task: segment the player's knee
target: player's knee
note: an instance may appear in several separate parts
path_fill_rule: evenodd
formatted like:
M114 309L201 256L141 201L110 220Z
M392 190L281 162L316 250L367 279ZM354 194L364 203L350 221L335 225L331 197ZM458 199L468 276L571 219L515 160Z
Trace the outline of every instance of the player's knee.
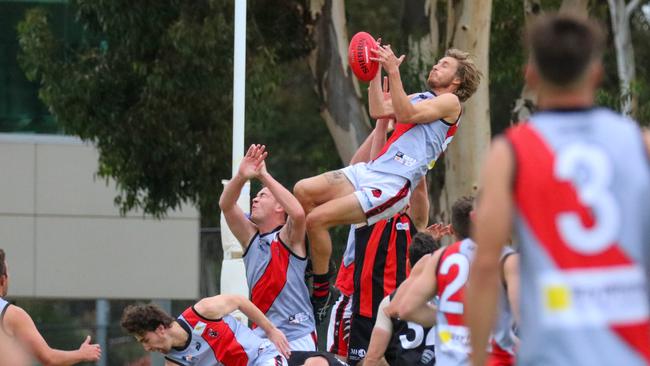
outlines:
M311 205L311 201L308 192L308 184L306 180L307 179L302 179L299 181L294 185L293 192L294 195L303 206L310 205Z
M316 210L309 213L306 217L306 223L307 231L310 231L315 229L324 228L326 222L326 218Z
M304 364L304 366L327 366L329 365L326 359L322 357L318 356L319 357L312 357L306 360Z

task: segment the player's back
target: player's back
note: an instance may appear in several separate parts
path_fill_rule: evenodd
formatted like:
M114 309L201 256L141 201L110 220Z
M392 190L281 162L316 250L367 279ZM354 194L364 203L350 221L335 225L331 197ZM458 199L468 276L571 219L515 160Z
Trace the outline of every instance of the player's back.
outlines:
M469 339L469 330L464 321L465 310L464 299L465 287L468 279L470 265L473 259L476 246L471 239L464 239L453 244L444 249L438 262L438 267L436 271L437 283L436 295L439 299L437 315L436 351L436 364L448 366L469 365L470 344Z
M650 238L650 165L640 132L635 123L605 109L586 109L569 111L546 111L534 115L530 122L511 129L507 136L514 149L516 162L514 190L517 212L516 227L520 242L521 264L521 344L518 360L523 365L642 365L650 363L650 325L648 315L648 290L646 277L649 257L647 250Z

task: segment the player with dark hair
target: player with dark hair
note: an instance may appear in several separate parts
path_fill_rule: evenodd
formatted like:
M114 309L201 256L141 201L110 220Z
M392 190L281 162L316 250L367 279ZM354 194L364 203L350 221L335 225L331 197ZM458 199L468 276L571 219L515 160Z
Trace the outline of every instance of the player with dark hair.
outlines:
M380 365L383 357L389 365L435 365L434 342L436 328L424 327L416 323L390 318L384 311L394 296L394 292L390 295L385 297L380 304L377 313L377 318L373 328L366 356L363 362L363 366L373 366ZM433 239L431 235L424 233L418 233L414 237L409 248L409 264L416 265L421 258L434 252L440 247L440 243Z
M471 272L467 295L468 321L471 331L473 364L484 366L486 344L496 313L499 276L499 257L514 225L517 234L521 256L521 319L519 330L521 341L516 362L525 365L650 365L650 307L648 285L650 230L650 135L642 132L636 123L607 109L594 107L595 94L603 73L602 57L605 41L601 27L589 20L571 15L544 15L528 29L526 39L530 54L526 71L527 84L537 91L539 110L525 123L521 123L493 141L481 175L482 194L476 217L477 254Z
M413 274L400 288L386 310L390 316L417 323L425 327L437 327L435 338L437 363L445 365L463 365L469 363L469 335L463 320L463 293L475 245L472 240L468 237L473 207L473 197L462 197L452 205L452 226L454 230L456 242L447 247L441 248L419 262ZM436 295L439 299L437 309L430 303Z
M164 353L167 365L200 366L214 366L257 365L280 366L287 364L284 356L289 357L290 349L289 343L283 333L271 323L257 307L244 297L239 295L223 294L201 300L184 311L176 320L154 304L129 306L124 310L120 325L139 342L146 351ZM239 310L262 329L266 333L268 340L258 337L253 331L230 315L234 310Z

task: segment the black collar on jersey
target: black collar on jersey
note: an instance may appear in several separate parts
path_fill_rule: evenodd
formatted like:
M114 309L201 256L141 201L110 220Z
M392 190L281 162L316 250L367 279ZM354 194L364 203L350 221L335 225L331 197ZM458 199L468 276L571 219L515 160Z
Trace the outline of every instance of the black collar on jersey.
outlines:
M172 347L174 350L179 351L183 351L189 347L191 343L192 337L192 330L190 326L186 322L181 319L177 319L176 321L181 327L188 335L188 336L187 340L184 346L180 347Z
M262 233L260 231L259 235L261 236L265 236L275 232L281 230L284 225L284 224L280 225L279 225L272 230L268 232Z

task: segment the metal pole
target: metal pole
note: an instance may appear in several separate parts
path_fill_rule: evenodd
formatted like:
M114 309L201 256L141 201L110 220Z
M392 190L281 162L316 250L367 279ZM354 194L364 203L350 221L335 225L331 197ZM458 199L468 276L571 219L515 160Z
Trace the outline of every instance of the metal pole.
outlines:
M234 49L234 75L233 98L233 134L232 157L232 176L234 176L244 153L245 110L245 98L246 34L246 0L235 0L235 7Z
M96 328L97 326L96 338L97 344L99 344L102 350L102 356L96 364L98 366L104 366L108 365L107 359L109 354L108 345L108 328L110 321L110 304L108 300L104 299L96 299Z

